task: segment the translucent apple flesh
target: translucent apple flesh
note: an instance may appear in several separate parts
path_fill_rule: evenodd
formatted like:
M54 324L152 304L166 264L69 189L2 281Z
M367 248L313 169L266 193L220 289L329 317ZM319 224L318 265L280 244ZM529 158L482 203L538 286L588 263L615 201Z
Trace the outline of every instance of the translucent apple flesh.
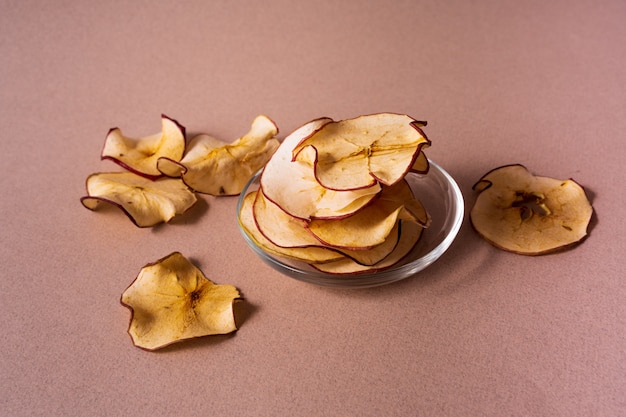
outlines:
M127 170L154 180L163 175L157 168L157 160L162 157L166 157L174 161L180 160L184 155L186 143L185 128L175 120L162 114L162 131L156 134L139 138L126 137L119 128L112 128L107 135L102 153L100 158L112 160Z
M183 340L202 336L231 333L237 329L233 309L233 302L240 297L238 290L232 285L218 285L207 279L201 271L179 252L175 252L165 257L143 267L135 280L122 294L121 303L133 311L128 331L135 346L148 350L155 350Z
M494 169L481 178L473 187L479 193L470 214L471 224L480 235L495 246L511 252L527 255L539 255L554 252L578 243L586 236L593 209L582 187L573 180L562 180L534 175L521 165L508 165Z

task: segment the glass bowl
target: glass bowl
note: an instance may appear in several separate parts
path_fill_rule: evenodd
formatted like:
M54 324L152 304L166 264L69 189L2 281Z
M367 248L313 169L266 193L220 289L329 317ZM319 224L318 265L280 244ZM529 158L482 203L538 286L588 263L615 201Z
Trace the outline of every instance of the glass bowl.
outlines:
M256 244L238 222L239 228L247 244L265 263L277 271L289 277L308 283L337 288L365 288L389 284L413 276L433 263L448 249L458 234L464 218L464 203L463 196L455 180L437 163L430 161L430 168L427 174L408 173L406 178L415 195L422 203L432 218L430 226L424 230L417 244L403 260L388 269L351 275L323 273L305 263L269 254ZM258 189L261 172L257 172L250 180L240 195L237 207L237 216L241 208L245 194Z

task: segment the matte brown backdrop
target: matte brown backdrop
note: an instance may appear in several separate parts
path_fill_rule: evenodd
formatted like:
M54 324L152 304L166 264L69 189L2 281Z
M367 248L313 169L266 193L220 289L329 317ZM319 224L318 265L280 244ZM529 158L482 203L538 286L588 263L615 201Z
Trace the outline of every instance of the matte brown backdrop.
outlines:
M622 416L626 414L626 291L623 280L625 267L624 134L626 130L626 3L622 1L307 1L0 1L0 168L1 273L0 278L0 414L10 416L93 415L184 416ZM468 210L475 198L470 186L492 167L521 162L538 174L575 179L589 190L596 212L589 240L569 252L534 258L509 254L491 247L472 231L467 219L456 242L440 260L423 273L394 285L357 291L327 289L300 283L275 273L253 256L236 229L234 198L204 198L190 213L163 226L140 230L116 210L88 211L79 204L89 173L118 169L99 157L106 131L115 126L134 137L158 132L162 112L184 124L190 134L205 132L229 141L246 132L254 116L265 113L278 123L281 138L308 120L325 115L338 119L381 111L400 112L428 122L429 156L449 171L462 187ZM118 299L143 265L176 250L193 259L214 282L235 284L245 296L243 322L236 334L193 340L152 354L135 348L126 332L130 315Z

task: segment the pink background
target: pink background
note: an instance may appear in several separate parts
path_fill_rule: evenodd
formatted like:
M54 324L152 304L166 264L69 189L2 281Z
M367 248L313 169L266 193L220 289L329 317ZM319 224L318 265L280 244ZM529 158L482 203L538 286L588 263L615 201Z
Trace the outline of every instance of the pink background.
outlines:
M112 415L147 416L626 416L625 174L626 83L626 1L590 1L381 1L25 1L0 0L0 161L1 299L0 414L8 416L63 416ZM524 257L496 250L475 234L466 220L456 242L438 262L421 274L393 285L363 290L334 290L296 282L269 269L248 250L235 225L235 198L205 198L185 216L153 229L139 229L115 209L92 213L80 204L88 174L118 169L111 162L98 159L106 132L116 126L132 137L159 132L161 112L180 121L191 134L204 132L229 141L246 132L254 116L265 113L278 123L281 138L306 121L323 115L339 119L381 111L405 113L430 122L426 130L433 143L428 155L455 176L470 208L475 198L470 186L485 172L500 165L520 162L536 173L561 178L573 177L587 188L596 211L589 239L569 252L541 257ZM152 354L134 347L126 331L131 313L118 300L142 266L176 250L194 260L213 281L236 285L245 297L236 334L192 340Z

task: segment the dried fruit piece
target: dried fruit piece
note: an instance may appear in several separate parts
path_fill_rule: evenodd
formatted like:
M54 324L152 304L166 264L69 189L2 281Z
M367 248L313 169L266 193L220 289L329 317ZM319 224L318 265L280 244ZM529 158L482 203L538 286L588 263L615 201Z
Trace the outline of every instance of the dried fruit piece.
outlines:
M198 192L218 196L239 194L247 182L255 172L264 166L279 146L279 142L275 137L278 132L276 124L266 116L260 115L255 118L248 133L231 143L226 143L205 134L195 136L189 143L189 150L181 160L162 157L158 161L158 168L160 172L173 177L182 176L183 181L191 188Z
M430 143L420 128L426 123L417 121L409 116L390 113L373 114L352 119L327 123L311 135L307 137L294 147L292 154L293 160L304 161L315 166L315 175L318 181L323 187L334 190L353 190L372 186L378 182L385 185L393 185L402 178L412 167L422 148ZM302 153L308 147L313 147L314 153Z
M232 303L240 297L238 290L232 285L218 285L207 279L201 271L179 252L175 252L165 257L143 267L135 280L122 294L121 303L132 310L132 317L128 331L135 346L149 350L155 350L182 340L209 335L226 334L236 330L236 326Z
M247 194L243 200L238 217L239 222L248 237L258 246L268 253L298 261L309 263L321 263L339 259L343 256L337 251L329 248L324 248L320 246L311 245L287 247L282 247L275 244L271 241L259 230L253 214L253 205L259 191L254 191Z
M547 177L535 176L522 165L517 164L496 168L481 178L473 187L479 194L469 216L475 230L484 238L495 246L508 251L526 255L538 255L553 252L579 242L586 236L593 209L582 187L573 180L561 180Z
M185 151L185 128L175 120L162 114L162 132L137 139L124 136L119 128L112 128L107 135L101 157L103 159L109 159L132 172L153 179L163 176L157 168L157 160L162 157L166 157L172 160L177 161L181 159Z
M184 184L179 179L161 178L154 181L130 172L113 172L111 173L98 173L90 175L87 180L87 196L81 198L82 205L91 210L96 210L102 201L122 209L138 227L148 227L168 221L176 215L184 212L196 203L197 199L195 194Z
M264 195L286 212L292 216L307 220L311 218L336 218L348 216L369 203L380 191L380 186L376 183L369 187L357 190L343 191L330 190L320 185L315 176L313 166L305 161L292 161L292 152L294 147L304 139L332 121L328 118L321 118L309 122L297 129L285 138L265 167L260 180Z
M325 245L356 250L369 249L383 243L400 218L416 221L424 227L429 220L425 210L419 201L414 197L409 185L404 179L391 186L384 186L378 198L352 215L344 218L331 220L317 219L311 220L306 226L313 236Z
M316 264L312 266L322 272L336 274L348 274L350 275L362 273L368 273L383 270L394 266L409 254L419 240L424 229L417 223L409 221L400 221L400 238L397 245L391 253L381 261L372 265L366 265L360 264L351 259L347 258L322 264Z

